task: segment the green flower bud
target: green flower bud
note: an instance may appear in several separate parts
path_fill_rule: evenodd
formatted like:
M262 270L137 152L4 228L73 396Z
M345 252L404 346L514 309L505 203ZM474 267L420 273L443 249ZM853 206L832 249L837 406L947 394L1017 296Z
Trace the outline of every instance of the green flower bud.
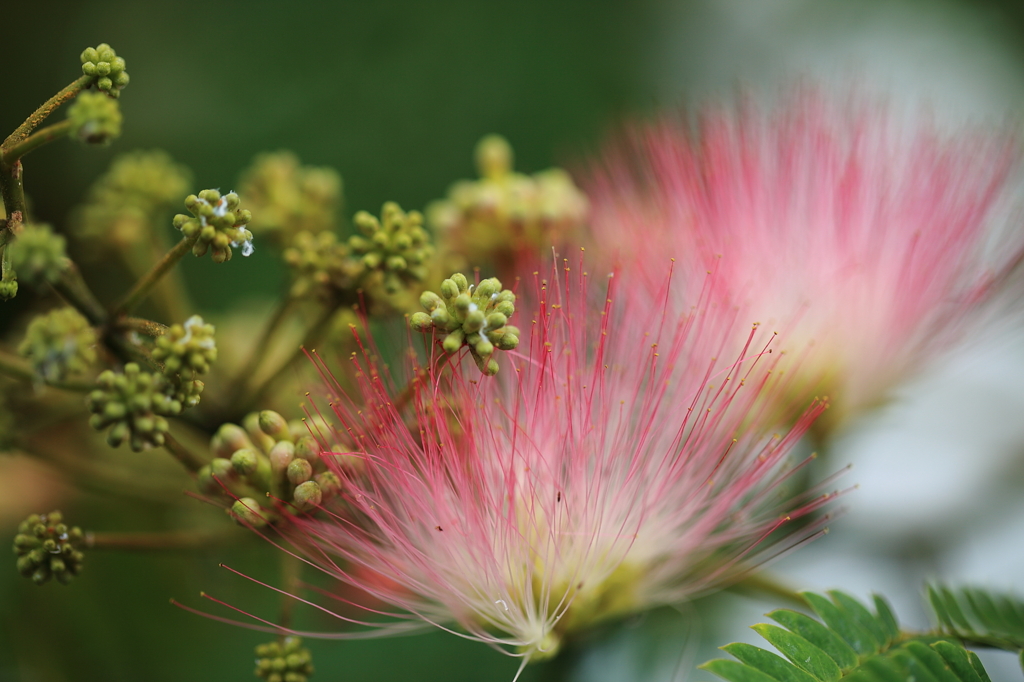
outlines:
M276 441L293 441L287 422L279 413L269 410L259 412L258 421L260 429L266 434L272 437Z
M275 476L283 476L295 457L296 446L288 441L280 441L274 445L269 454L269 458L271 466L271 470Z
M17 557L17 567L20 574L39 585L43 584L53 578L65 585L80 572L84 554L78 550L85 544L84 535L79 527L69 527L64 523L60 511L55 511L46 515L32 515L20 524L12 546Z
M307 682L308 678L314 671L310 651L301 646L301 639L297 637L286 637L281 640L257 646L255 650L257 658L256 667L254 674L268 682Z
M259 412L250 412L243 419L243 425L251 441L261 450L265 452L269 452L276 442L272 437L267 435L260 427Z
M293 502L300 511L308 511L320 505L322 501L322 492L317 482L311 480L307 480L296 487L293 493Z
M256 472L260 459L258 454L255 450L246 448L239 450L232 454L230 461L236 472L243 477L247 477Z
M248 497L244 497L235 501L230 509L229 514L241 525L245 525L257 528L265 526L268 522L268 512L262 508L255 499Z
M135 151L118 157L108 171L97 179L90 188L86 203L73 214L72 226L78 234L108 248L112 246L126 248L148 242L154 230L158 229L183 196L191 192L191 175L187 168L174 162L164 151Z
M133 451L162 445L169 425L164 417L180 413L182 405L169 394L172 388L164 377L141 371L136 363L128 363L121 375L109 370L102 372L96 382L97 388L88 395L86 402L89 410L94 413L89 423L96 431L111 427L107 439L110 446L117 447L128 438Z
M183 324L172 325L164 335L156 338L152 355L155 360L164 364L165 374L169 376L185 373L189 375L204 374L209 370L209 364L217 359L217 350L214 338L214 326L203 321L202 317L194 315Z
M5 300L10 300L16 296L18 289L18 282L14 279L4 279L0 281L0 299ZM12 248L9 244L7 248Z
M71 375L87 371L95 365L97 358L95 347L98 341L96 334L86 319L73 308L65 307L34 318L26 331L25 337L18 349L18 353L30 360L36 373L43 379L51 382L60 381Z
M463 255L471 262L499 263L524 252L540 253L571 242L582 230L588 213L588 200L564 170L552 169L529 176L513 171L513 151L506 139L490 134L479 142L474 153L480 179L459 181L450 188L447 198L430 204L426 211L428 222L437 234L445 234L445 241L454 251Z
M198 238L192 250L194 255L200 257L212 250L213 261L220 263L230 259L233 252L231 247L241 247L242 255L247 256L253 252L252 233L245 227L251 219L251 213L247 210L240 209L238 194L232 193L223 196L216 190L204 190L197 195L189 195L185 201L186 208L192 213L192 217L182 214L176 215L172 224L188 238Z
M36 287L56 282L68 265L65 250L65 237L53 233L49 225L41 224L27 224L22 230L15 241L5 248L12 249L11 256L12 267L22 281Z
M306 459L295 459L287 466L286 475L288 479L292 484L297 486L312 479L313 467Z
M411 328L415 331L424 332L430 330L433 325L433 321L430 315L422 312L415 312L409 319Z
M432 292L425 292L420 298L421 303L430 313L428 326L426 314L417 313L410 318L410 326L417 331L437 330L446 333L441 345L447 353L453 354L466 345L478 367L485 375L492 376L498 371L498 364L492 357L495 349L512 350L518 346L519 330L507 324L509 318L514 312L515 295L510 291L502 289L500 281L495 278L486 279L474 288L470 286L466 277L458 272L442 282L440 296Z
M514 153L510 144L503 136L492 134L484 137L477 143L474 153L478 173L481 177L495 179L502 177L512 171L514 164Z
M323 232L332 232L337 226L337 214L342 202L342 181L337 172L330 168L301 166L298 158L290 152L262 153L254 159L252 166L244 172L240 182L240 191L257 216L248 227L255 234L261 237L266 236L280 248L288 246L299 232L307 232L313 235Z
M129 76L125 69L125 59L117 57L113 49L107 43L103 43L94 48L88 48L82 52L81 57L83 74L97 78L95 82L99 90L106 92L109 97L116 98L120 97L120 91L129 83Z
M211 449L214 455L218 457L230 457L232 453L240 449L255 447L246 434L245 430L235 424L225 423L220 426L214 435L211 440Z
M320 461L320 456L321 449L319 443L311 436L306 435L296 441L295 450L295 456L303 459L315 465Z
M338 494L341 491L342 483L339 477L333 471L328 471L315 475L314 479L322 493L322 500L326 501Z
M387 202L382 208L380 220L365 211L359 211L352 220L362 234L350 237L347 244L354 255L361 257L361 263L367 271L377 271L382 273L383 285L386 293L393 294L410 282L423 280L427 273L426 263L434 254L434 249L423 226L423 215L416 211L405 213L395 202Z
M295 235L291 246L283 252L284 260L291 270L293 279L290 295L295 298L314 297L328 300L335 290L342 290L352 287L358 272L358 266L353 264L348 258L349 253L346 245L338 243L335 234L327 231L316 234L309 232L301 232Z
M79 94L74 103L69 107L67 115L71 122L70 136L84 143L95 144L106 144L121 135L122 116L117 101L100 93L93 93L86 91Z

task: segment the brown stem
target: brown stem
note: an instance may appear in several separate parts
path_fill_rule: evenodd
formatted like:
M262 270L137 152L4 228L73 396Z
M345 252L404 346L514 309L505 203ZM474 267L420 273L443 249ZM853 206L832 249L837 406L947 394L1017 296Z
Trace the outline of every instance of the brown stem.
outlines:
M107 313L103 306L87 286L76 265L69 260L67 266L56 283L51 286L67 303L75 308L94 326L101 326L107 323Z
M246 381L257 374L261 361L267 356L266 350L272 337L294 305L295 299L290 296L278 302L274 312L265 324L259 338L255 343L245 364L237 375L235 384L239 387L239 391L244 390Z
M729 588L736 591L757 593L776 598L780 598L793 605L807 609L809 605L805 598L794 589L765 571L761 571L744 578Z
M8 137L0 148L0 152L5 154L9 149L29 136L34 129L54 111L67 101L75 97L84 89L91 85L95 77L84 74L57 93L38 108Z
M88 549L166 550L189 550L220 545L224 540L243 536L236 528L230 527L230 532L220 531L188 531L101 533L89 532L85 533L85 544Z
M150 270L138 280L131 290L113 310L115 316L130 313L138 306L162 278L185 254L189 252L200 236L198 232L192 237L184 237L153 266Z
M179 443L170 433L164 433L164 448L170 452L186 469L193 473L197 472L208 463L201 459Z
M301 578L302 561L288 552L281 552L282 589L287 593L282 595L281 604L281 615L278 624L283 628L289 628L291 624L296 600L291 596L297 592Z
M28 153L56 139L67 136L72 126L72 121L69 119L44 128L10 146L3 154L3 162L8 165L18 161Z
M167 326L144 318L132 317L121 317L115 323L117 328L126 330L135 331L151 337L156 337L165 335L168 329Z
M304 355L308 345L315 343L329 322L335 310L334 308L325 308L317 320L309 329L305 335L302 343L296 347L293 353L270 375L258 383L248 382L242 392L244 402L242 412L247 412L259 401L267 389L283 375L296 360Z

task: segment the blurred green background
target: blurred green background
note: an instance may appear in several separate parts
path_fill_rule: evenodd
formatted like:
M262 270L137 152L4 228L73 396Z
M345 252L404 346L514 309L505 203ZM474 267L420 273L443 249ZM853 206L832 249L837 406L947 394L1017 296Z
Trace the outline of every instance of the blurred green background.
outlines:
M36 217L60 228L93 179L105 170L113 157L128 150L161 147L195 172L196 187L234 188L240 172L258 152L290 148L307 164L333 166L343 175L346 219L361 208L376 213L386 199L420 210L458 178L473 177L472 147L483 134L500 131L514 143L518 167L531 172L580 157L623 113L650 105L650 88L643 77L654 13L642 4L549 3L293 2L55 3L43 2L5 3L2 16L6 70L0 114L0 129L13 130L36 106L79 74L78 56L83 48L107 41L126 59L132 80L121 99L124 135L107 148L81 148L69 141L51 145L25 159L25 183ZM16 575L11 557L0 583L0 680L55 682L65 680L252 680L253 646L272 637L210 621L170 606L171 596L202 608L215 606L199 598L200 589L274 620L279 604L274 594L217 568L219 561L272 582L278 580L278 552L260 539L248 538L232 546L194 553L89 552L85 573L69 587L52 584L38 589ZM512 679L518 663L481 645L438 632L421 636L359 642L309 641L320 680L459 680ZM208 310L280 293L285 284L282 269L258 244L255 256L218 267L208 260L188 259L184 267L191 290ZM60 502L66 514L85 529L146 530L184 525L175 507L82 492ZM315 616L300 610L300 623L319 630L341 630L344 624ZM10 537L17 518L3 518L2 537ZM137 458L161 457L154 452L125 455Z
M92 149L61 141L31 155L25 163L25 184L37 218L60 227L93 179L121 152L160 147L195 171L196 187L233 189L240 172L258 152L290 148L307 164L333 166L344 177L345 216L393 200L411 210L443 195L452 180L473 176L472 147L483 134L499 131L513 143L520 171L579 163L620 120L737 87L770 88L821 70L825 55L844 40L882 25L882 42L909 47L912 59L889 58L886 67L927 84L943 64L974 64L962 79L977 89L968 97L951 96L960 104L991 96L989 112L1021 107L1021 40L1024 12L1019 2L821 2L800 0L577 2L523 1L513 2L343 2L5 3L2 13L4 78L0 110L0 130L11 131L41 102L77 76L81 49L108 41L127 62L132 81L123 94L124 134L108 148ZM84 573L71 585L36 588L15 574L13 556L0 575L0 681L47 682L102 680L250 680L254 646L270 637L210 621L170 606L169 597L205 608L201 590L274 620L279 604L274 594L217 568L219 561L274 583L279 553L261 540L247 538L224 547L189 553L89 552ZM309 640L320 681L443 680L447 682L512 679L518 661L445 633L345 643ZM284 286L283 271L258 243L255 256L218 267L206 259L186 259L185 273L194 295L210 311L277 294ZM197 501L195 513L170 505L60 488L54 494L73 523L95 530L149 530L187 526L188 514L212 514ZM692 663L677 616L661 611L633 624L625 636L645 646L679 648L680 670ZM859 77L879 52L870 40L852 52L844 77ZM527 669L524 681L562 676L576 664L572 652L560 661ZM343 629L341 624L300 609L299 625L322 630ZM10 537L22 511L0 504L0 537ZM923 27L930 39L917 53L911 27ZM619 674L609 653L602 679L630 679ZM994 57L979 57L974 43L995 45ZM576 670L576 679L591 679L600 664ZM713 609L704 609L705 637L713 629ZM924 93L941 101L947 91L938 86ZM0 329L9 319L14 307L0 310ZM124 459L158 457L159 453L126 454ZM169 464L166 476L187 480ZM43 472L38 484L59 486ZM633 668L634 679L655 679ZM714 603L728 610L731 596ZM645 662L634 652L631 666Z

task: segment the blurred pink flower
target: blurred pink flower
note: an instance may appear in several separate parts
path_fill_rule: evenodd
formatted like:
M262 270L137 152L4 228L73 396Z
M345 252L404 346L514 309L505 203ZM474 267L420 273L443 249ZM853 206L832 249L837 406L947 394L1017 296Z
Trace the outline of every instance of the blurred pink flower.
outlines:
M599 620L681 600L738 577L760 562L821 531L821 518L791 533L789 521L817 509L832 496L784 485L801 463L787 456L824 404L793 406L793 429L780 435L757 427L775 355L765 351L761 330L737 326L732 315L702 308L673 314L664 280L659 291L610 277L607 294L588 304L587 275L566 265L556 279L523 284L518 305L523 342L492 380L456 361L423 377L411 403L412 421L403 414L388 381L373 364L360 366L361 396L356 400L334 397L339 434L356 445L339 466L330 452L321 455L342 480L340 496L317 518L296 518L287 533L302 555L324 571L401 610L390 626L404 631L411 617L450 629L529 660L554 654L565 634ZM738 333L740 350L728 362L708 355L709 339L730 339ZM352 455L363 458L365 466L351 467ZM367 583L367 571L380 577Z
M793 401L827 394L832 408L814 427L826 433L853 413L886 400L888 390L980 323L977 313L1001 291L1022 257L1022 230L1011 231L1011 178L1019 159L1018 140L1004 130L962 130L948 137L927 126L897 122L892 112L860 103L827 104L822 96L803 93L788 107L769 115L747 105L736 112L708 109L693 132L680 120L635 127L612 146L585 185L591 196L594 237L605 253L616 254L621 266L642 276L656 263L675 257L682 296L693 297L711 270L720 284L708 293L707 304L733 308L741 320L758 321L780 334L781 348L789 356L778 365Z

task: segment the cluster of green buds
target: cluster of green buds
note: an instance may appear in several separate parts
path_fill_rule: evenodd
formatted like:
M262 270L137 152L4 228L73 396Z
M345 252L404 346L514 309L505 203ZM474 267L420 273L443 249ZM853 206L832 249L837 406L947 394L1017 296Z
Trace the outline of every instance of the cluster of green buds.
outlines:
M239 196L233 192L222 196L219 191L211 189L201 191L198 195L189 195L185 201L186 208L191 212L192 216L181 214L175 216L173 224L188 238L196 240L192 250L194 255L201 257L211 250L213 260L219 264L232 258L232 247L240 247L243 257L253 253L252 234L245 226L251 221L251 213L247 210L239 208Z
M79 94L75 101L68 109L67 116L71 123L70 136L81 142L91 144L106 144L121 135L122 116L117 100L98 93L85 91Z
M587 198L563 169L549 169L530 176L513 171L513 151L508 142L500 136L491 135L482 139L476 147L475 156L480 179L456 182L450 189L446 199L434 202L427 209L428 222L438 234L442 234L455 245L455 250L466 255L473 262L495 261L502 256L523 251L539 252L565 242L582 228L588 211Z
M209 371L210 364L217 359L217 349L214 337L215 329L212 324L205 323L202 317L193 314L184 324L175 324L168 328L164 335L155 339L152 358L163 365L164 375L177 387L173 397L182 404L183 409L193 407L198 404L205 383L195 378Z
M302 232L317 233L334 230L337 226L337 214L342 202L342 179L335 170L325 167L302 166L295 154L286 151L257 155L251 167L244 172L240 180L240 191L258 216L248 227L256 236L266 237L280 248L290 245L295 236Z
M308 678L314 673L310 651L302 646L301 638L296 637L286 637L280 642L274 642L258 645L255 650L257 662L254 674L268 682L307 682Z
M36 585L41 585L54 578L63 585L69 583L81 570L83 555L79 549L84 543L84 536L79 527L68 527L63 521L62 514L58 511L43 515L33 514L20 524L12 546L17 556L17 569L22 576L30 578Z
M321 457L321 445L311 436L306 420L287 421L277 412L266 410L245 416L242 426L230 423L222 424L211 440L211 449L215 458L198 472L198 485L203 493L235 500L230 510L231 514L241 522L258 527L276 519L279 510L293 514L313 511L340 491L341 481L335 473L329 470ZM318 432L328 434L326 425L318 425ZM286 504L275 506L274 499Z
M315 297L329 300L335 291L351 288L356 280L359 268L349 257L349 250L347 246L338 242L336 235L332 232L326 231L320 233L302 232L295 235L292 244L283 253L283 259L292 271L293 283L289 294L294 298Z
M508 351L517 348L519 341L519 329L506 323L514 312L515 293L503 289L500 280L493 278L484 280L474 287L463 274L457 273L442 282L440 295L428 290L421 295L420 303L429 313L417 312L410 317L410 324L414 330L424 332L435 330L447 333L441 345L451 355L466 345L478 367L485 375L492 376L498 372L498 364L492 357L495 349Z
M118 98L122 89L129 83L129 76L125 69L126 64L124 59L117 56L114 50L106 43L102 43L95 48L89 47L81 53L82 70L85 75L96 78L95 82L97 89L105 93L112 98Z
M174 162L166 152L156 150L132 152L118 157L107 172L98 178L90 188L87 201L76 213L74 224L79 236L100 240L100 244L114 243L123 247L144 242L154 234L156 227L178 203L181 197L189 194L191 186L191 174L187 168Z
M379 272L383 274L383 285L386 293L393 294L403 288L404 283L424 280L427 274L426 262L434 255L434 250L423 224L423 215L417 211L404 212L397 203L388 202L383 205L380 220L366 211L359 211L352 220L362 234L350 237L348 241L352 254L359 257L361 265L369 272Z
M18 349L19 353L31 361L34 370L43 380L51 382L63 381L67 376L85 372L94 366L97 360L96 345L98 341L97 335L86 319L74 308L64 307L36 317L29 324L24 338Z
M163 445L168 428L168 423L165 417L179 414L182 409L181 402L173 397L174 386L163 376L142 371L136 363L127 363L122 374L109 370L102 372L97 379L97 388L87 396L87 406L93 414L89 424L98 431L111 427L107 435L107 442L114 448L127 440L134 451Z
M22 282L38 287L56 282L69 264L66 254L66 241L64 237L53 232L49 225L41 224L27 224L19 233L15 242L7 247L12 249L11 256L12 267Z

